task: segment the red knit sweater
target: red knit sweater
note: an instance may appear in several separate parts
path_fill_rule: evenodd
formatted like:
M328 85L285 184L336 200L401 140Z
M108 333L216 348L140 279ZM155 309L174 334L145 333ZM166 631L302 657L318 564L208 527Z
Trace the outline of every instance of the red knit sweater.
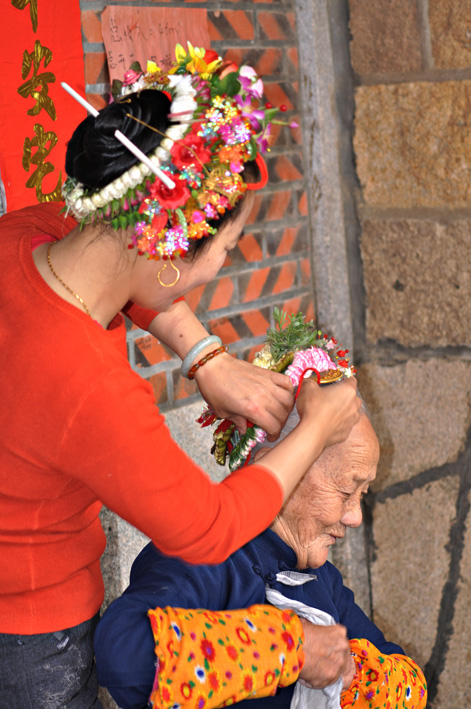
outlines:
M57 215L57 205L46 204L5 215L0 220L0 394L0 632L29 634L53 631L75 625L93 616L104 600L99 560L106 542L98 515L102 502L149 536L164 553L180 556L193 563L218 563L270 524L282 504L282 491L270 472L257 464L236 473L215 485L172 439L155 404L152 387L128 366L125 347L125 331L122 316L117 316L107 331L76 307L61 299L41 278L32 260L31 237L40 232L60 237L75 224Z

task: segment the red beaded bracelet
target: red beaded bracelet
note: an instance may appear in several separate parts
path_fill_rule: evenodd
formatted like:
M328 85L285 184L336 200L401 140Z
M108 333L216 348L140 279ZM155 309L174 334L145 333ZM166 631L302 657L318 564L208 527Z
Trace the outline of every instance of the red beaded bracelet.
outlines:
M194 379L195 375L199 368L215 357L220 354L228 351L228 346L220 346L220 347L209 353L191 367L189 371L187 376L190 380Z

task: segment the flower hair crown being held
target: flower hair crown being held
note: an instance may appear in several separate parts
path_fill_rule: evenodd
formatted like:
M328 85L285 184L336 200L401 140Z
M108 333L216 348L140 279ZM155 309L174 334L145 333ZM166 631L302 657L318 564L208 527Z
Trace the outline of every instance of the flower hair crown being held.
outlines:
M83 225L104 221L117 230L133 226L131 248L136 247L139 254L158 260L185 256L192 242L215 234L219 221L226 212L233 209L248 189L261 189L269 176L261 154L268 150L271 125L278 110L269 104L262 105L263 83L251 67L225 63L213 50L197 48L188 43L188 51L176 45L176 60L170 70L165 71L149 60L145 71L134 63L121 82L113 82L114 103L95 116L95 122L108 111L112 111L129 125L133 123L142 131L156 134L152 140L155 147L137 162L106 184L92 187L70 174L63 187L66 208ZM158 111L159 125L151 110L146 121L139 113L141 98L150 106L156 91L162 96ZM243 178L249 162L256 162L262 177L257 185ZM120 136L126 139L124 126L114 134L134 155L138 154Z
M349 350L340 348L336 339L324 333L316 327L312 321L306 323L303 313L289 316L275 307L273 312L275 327L267 329L267 340L255 357L253 365L288 375L296 391L295 398L299 393L304 379L314 376L318 384L323 385L334 383L354 376L356 370L348 359ZM212 452L217 463L221 465L229 464L229 470L232 472L248 462L253 448L266 440L268 434L259 427L248 422L246 434L240 435L234 423L227 419L221 421L211 409L206 409L197 420L203 427L215 424Z

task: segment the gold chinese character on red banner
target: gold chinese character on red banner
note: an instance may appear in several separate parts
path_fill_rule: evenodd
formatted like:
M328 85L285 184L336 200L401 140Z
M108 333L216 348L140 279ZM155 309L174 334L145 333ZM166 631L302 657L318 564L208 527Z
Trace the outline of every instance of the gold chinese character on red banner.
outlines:
M61 201L61 191L62 175L61 170L55 189L46 195L42 190L42 182L45 176L55 170L54 165L50 162L45 162L45 160L56 144L58 139L56 134L51 131L45 132L43 127L39 124L34 124L35 137L31 138L27 137L24 142L23 149L22 165L25 171L30 171L32 165L37 166L34 172L28 179L26 183L26 187L31 188L35 188L38 202ZM35 154L31 153L33 148L37 148Z
M37 0L11 0L11 4L16 8L20 10L24 10L29 3L30 7L30 14L32 25L33 31L36 32L38 24L38 7Z
M53 120L56 120L56 110L52 101L48 94L48 84L56 81L55 75L51 72L38 73L40 69L41 62L44 61L44 67L46 67L52 59L52 52L47 47L43 47L40 42L36 40L33 52L29 53L26 49L23 55L22 69L21 70L23 80L27 77L32 69L32 76L23 84L18 89L18 93L24 98L30 96L35 99L36 103L33 107L27 111L28 115L38 115L43 108Z

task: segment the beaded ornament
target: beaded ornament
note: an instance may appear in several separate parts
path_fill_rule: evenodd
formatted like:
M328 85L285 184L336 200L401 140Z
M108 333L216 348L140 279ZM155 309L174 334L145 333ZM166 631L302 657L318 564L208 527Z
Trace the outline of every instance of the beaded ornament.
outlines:
M271 122L284 123L273 120L278 110L269 104L259 105L263 92L263 82L251 67L224 63L214 50L195 48L189 42L187 53L180 44L176 45L176 61L167 73L150 60L144 73L136 62L125 75L124 82L113 82L113 95L117 102L129 94L145 89L163 90L171 99L169 118L171 122L160 144L148 157L174 184L174 189L167 186L141 161L101 190L91 191L69 176L62 188L66 206L83 226L98 220L108 221L115 230L134 226L132 240L139 253L157 260L184 256L188 250L190 241L212 235L217 231L209 222L220 218L225 211L232 209L248 189L255 187L245 183L241 175L247 162L255 159L267 171L260 154L268 150ZM295 128L298 124L291 122L290 127Z
M253 365L286 374L297 391L296 398L299 392L302 380L315 374L318 384L323 385L354 376L356 370L349 361L348 355L349 351L340 347L336 339L318 330L312 321L306 323L303 314L291 315L288 322L287 314L275 307L274 312L275 328L267 329L267 341L255 356ZM213 435L214 444L211 450L217 463L223 466L228 462L231 473L248 462L253 448L266 440L268 434L259 427L248 421L246 434L240 435L233 422L227 419L221 421L211 409L206 408L196 421L204 427L218 423Z

